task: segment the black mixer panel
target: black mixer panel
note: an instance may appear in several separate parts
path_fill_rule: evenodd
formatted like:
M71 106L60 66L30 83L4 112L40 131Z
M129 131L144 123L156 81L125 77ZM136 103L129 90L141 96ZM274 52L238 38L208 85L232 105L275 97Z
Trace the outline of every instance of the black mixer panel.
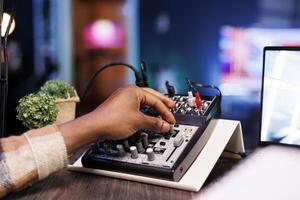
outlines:
M171 97L176 103L176 107L171 110L175 117L177 123L173 126L169 133L154 133L146 130L138 132L129 138L121 141L106 141L94 144L86 153L81 160L84 167L102 169L128 173L177 181L179 181L189 167L197 156L202 151L202 146L196 147L197 142L201 137L211 118L214 117L219 107L219 100L218 96L200 97L197 93L195 98L191 92L186 95L176 95Z

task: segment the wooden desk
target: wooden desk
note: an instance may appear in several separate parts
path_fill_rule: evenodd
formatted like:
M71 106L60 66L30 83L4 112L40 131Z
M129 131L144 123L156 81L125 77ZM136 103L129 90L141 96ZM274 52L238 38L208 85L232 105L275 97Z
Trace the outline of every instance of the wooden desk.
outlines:
M175 200L180 198L185 200L194 198L200 195L200 193L196 193L146 184L111 178L87 174L72 172L67 170L63 170L46 179L37 183L30 187L18 192L10 194L4 199L20 199L24 200L41 199L103 199L107 200L114 199L127 199L131 200L152 199L158 200L169 199ZM216 165L205 184L204 188L210 183L215 180L233 167L238 161L232 160L226 160L220 159ZM79 150L70 160L74 161L79 157L83 150Z

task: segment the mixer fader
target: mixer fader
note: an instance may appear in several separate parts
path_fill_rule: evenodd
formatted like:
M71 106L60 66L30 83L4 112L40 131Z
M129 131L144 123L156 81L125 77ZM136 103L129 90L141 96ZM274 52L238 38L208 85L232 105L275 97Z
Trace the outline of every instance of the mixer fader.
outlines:
M141 175L177 181L181 178L197 156L203 147L203 144L198 143L211 118L213 118L219 107L219 101L218 96L200 97L196 92L195 97L190 91L187 95L176 95L171 97L176 103L176 107L171 110L175 117L177 122L172 128L169 133L154 133L146 130L138 132L129 138L121 141L106 141L94 144L82 158L82 163L84 167L104 169Z

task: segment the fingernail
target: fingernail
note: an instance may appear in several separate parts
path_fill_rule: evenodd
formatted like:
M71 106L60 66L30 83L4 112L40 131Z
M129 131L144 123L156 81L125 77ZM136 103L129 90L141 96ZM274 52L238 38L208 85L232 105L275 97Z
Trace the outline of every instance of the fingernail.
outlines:
M171 128L171 125L168 123L164 121L162 127L161 128L161 132L166 133L164 132L169 132Z

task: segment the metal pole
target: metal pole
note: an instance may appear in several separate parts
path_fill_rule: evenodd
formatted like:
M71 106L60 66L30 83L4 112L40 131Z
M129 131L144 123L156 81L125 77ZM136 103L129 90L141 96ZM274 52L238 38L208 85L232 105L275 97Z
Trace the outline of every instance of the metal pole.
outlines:
M0 0L0 52L0 81L0 133L0 138L4 137L5 135L5 127L6 109L7 105L8 87L8 61L7 42L9 33L11 26L12 25L15 12L15 1L13 1L12 13L11 13L9 22L7 27L6 28L4 36L2 37L1 33L3 33L1 31L3 27L1 25L2 25L3 13L4 13L3 8L4 0Z
M0 0L0 102L0 136L1 138L4 137L5 128L5 124L6 102L5 94L6 94L5 80L4 75L5 77L5 70L3 64L3 49L1 32L2 28L3 9L4 0Z

